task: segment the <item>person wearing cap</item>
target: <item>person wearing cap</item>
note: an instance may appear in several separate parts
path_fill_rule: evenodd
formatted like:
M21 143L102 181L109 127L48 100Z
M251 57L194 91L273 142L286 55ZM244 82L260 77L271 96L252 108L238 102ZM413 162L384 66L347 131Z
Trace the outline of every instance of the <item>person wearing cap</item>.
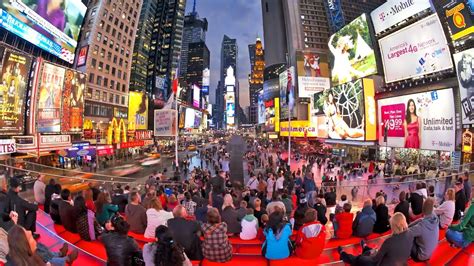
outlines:
M305 221L305 214L309 207L307 203L306 195L303 193L301 193L299 199L299 203L295 211L294 216L294 230L299 230L300 227L303 226L303 225Z
M27 230L31 231L33 236L35 239L39 238L39 234L36 233L36 213L38 209L38 206L25 200L18 195L21 189L21 181L17 178L10 178L10 188L7 194L8 205L7 213L14 210L18 215L18 224L22 226Z

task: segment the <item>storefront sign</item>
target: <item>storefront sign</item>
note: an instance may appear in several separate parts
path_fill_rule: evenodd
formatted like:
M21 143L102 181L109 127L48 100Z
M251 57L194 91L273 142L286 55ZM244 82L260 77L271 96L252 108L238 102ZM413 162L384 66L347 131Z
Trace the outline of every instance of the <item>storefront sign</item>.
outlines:
M40 146L46 146L50 145L54 146L67 145L71 145L71 139L70 135L40 135L40 143L39 141Z
M311 125L310 121L291 121L291 137L302 137L300 138L309 137L317 137L318 135L317 129L315 126ZM280 136L288 136L289 126L289 122L281 122L280 125Z
M466 130L462 136L462 152L468 153L472 153L472 140L473 136L472 132L470 132L467 128Z
M0 155L14 153L17 151L16 144L14 139L0 139Z
M443 29L437 14L433 14L428 17L379 40L379 44L384 70L386 83L390 83L422 76L429 74L438 72L449 69L453 67L450 51L444 33Z
M387 145L391 147L408 148L429 150L454 151L455 147L455 123L456 125L454 102L453 89L444 89L442 90L431 91L383 99L378 100L378 121L382 123L379 128L379 144L385 144L383 141L384 126L388 125L387 136Z
M383 31L401 22L410 17L427 9L431 8L430 0L389 0L384 4L380 6L371 13L371 17L374 25L375 33L378 34Z
M147 130L141 131L135 131L135 139L138 140L142 140L153 139L153 131L151 130Z
M104 146L98 146L97 149L97 155L99 156L112 155L114 154L114 150L112 145L106 145Z
M132 148L136 147L140 147L144 146L144 141L142 140L139 140L135 141L121 143L118 143L117 145L117 149Z

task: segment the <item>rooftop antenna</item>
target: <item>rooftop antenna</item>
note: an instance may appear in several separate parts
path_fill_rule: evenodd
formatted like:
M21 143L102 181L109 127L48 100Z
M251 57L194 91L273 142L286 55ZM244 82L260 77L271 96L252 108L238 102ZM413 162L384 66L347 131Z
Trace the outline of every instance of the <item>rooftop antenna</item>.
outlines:
M196 14L196 0L194 0L193 5L193 9L192 13L195 14Z

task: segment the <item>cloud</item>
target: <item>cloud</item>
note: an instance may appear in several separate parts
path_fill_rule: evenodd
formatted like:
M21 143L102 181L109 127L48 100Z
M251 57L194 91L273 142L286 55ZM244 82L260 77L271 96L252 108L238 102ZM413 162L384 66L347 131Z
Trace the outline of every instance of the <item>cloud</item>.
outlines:
M211 85L210 92L211 102L214 102L215 90L220 77L221 53L221 45L224 34L237 39L238 51L237 73L240 86L240 104L243 109L249 105L248 86L248 75L250 72L250 63L249 58L248 45L254 43L257 36L263 37L261 2L257 0L197 0L196 9L200 17L208 19L208 31L206 37L206 42L211 54ZM192 11L193 0L187 0L186 13Z

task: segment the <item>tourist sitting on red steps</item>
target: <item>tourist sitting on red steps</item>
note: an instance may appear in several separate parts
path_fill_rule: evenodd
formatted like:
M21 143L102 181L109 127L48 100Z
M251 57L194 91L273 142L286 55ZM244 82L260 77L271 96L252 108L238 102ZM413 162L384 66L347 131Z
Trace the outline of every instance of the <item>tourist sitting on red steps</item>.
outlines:
M305 216L305 221L304 225L300 228L296 235L296 239L295 243L296 247L296 255L301 258L306 259L315 259L319 257L323 250L325 245L326 239L326 231L325 226L320 223L317 219L317 211L311 208L306 211Z

